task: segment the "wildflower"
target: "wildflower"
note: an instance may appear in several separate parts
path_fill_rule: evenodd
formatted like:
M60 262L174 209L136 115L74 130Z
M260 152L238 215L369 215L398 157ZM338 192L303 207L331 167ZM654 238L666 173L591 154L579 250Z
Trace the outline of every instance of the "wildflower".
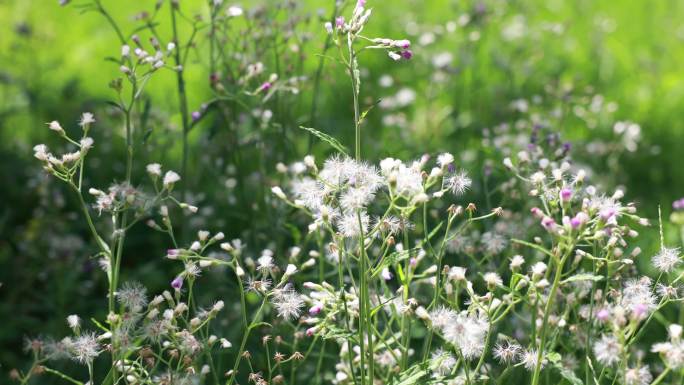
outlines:
M432 326L437 329L442 329L446 327L452 319L456 317L456 313L454 311L441 306L436 309L430 311L429 316Z
M538 352L534 349L530 349L528 350L524 350L521 357L521 361L526 369L529 371L533 371L537 367L538 361ZM542 352L542 359L541 366L542 368L546 365L547 361Z
M460 171L448 177L445 182L445 187L450 190L453 194L458 196L463 194L471 187L472 181L464 171Z
M649 370L648 366L640 366L642 367L631 368L627 369L625 373L625 385L646 385L650 384L653 379L652 375Z
M431 358L431 362L432 370L436 372L439 376L446 376L451 373L457 362L456 358L450 353L440 348L433 352Z
M88 112L84 112L81 117L79 124L82 127L84 127L95 122L94 116L92 113Z
M544 276L545 272L546 272L547 266L544 262L537 262L531 267L531 271L534 277L540 277Z
M42 144L37 144L39 145L34 146L33 151L34 149L34 157L42 161L47 161L50 155L48 151L48 147L46 145Z
M454 157L452 154L448 153L441 153L437 158L437 163L440 167L444 168L449 166L450 165L454 162Z
M49 123L48 124L49 129L54 131L61 135L64 135L65 133L64 129L63 129L58 121L53 121Z
M498 273L492 272L488 272L483 275L483 278L489 289L492 290L496 287L498 286L502 286L503 282L501 278Z
M369 221L368 215L363 211L360 215L360 221L358 216L354 213L350 213L345 215L341 217L337 224L339 231L346 237L352 238L353 237L357 237L361 235L361 233L367 233L368 229Z
M74 330L77 330L80 326L80 317L77 315L69 315L67 318L67 322L70 328Z
M172 280L171 285L174 289L179 290L182 288L183 284L183 277L179 275L180 276L178 276Z
M518 344L512 343L507 341L502 344L497 344L494 348L493 355L501 364L508 365L514 362L518 357L522 349Z
M669 273L680 264L679 248L671 248L663 247L658 254L655 255L652 259L652 263L657 270L664 273Z
M600 339L594 343L593 350L597 360L602 364L606 366L610 366L616 363L620 360L620 353L622 348L620 344L614 336L603 334Z
M273 303L280 317L286 320L292 320L299 317L304 303L303 297L293 290L285 288L285 289L277 291L273 298Z
M466 281L466 274L467 268L455 266L450 268L448 273L448 277L450 280L459 281Z
M72 358L76 361L83 364L91 364L94 359L100 354L100 347L95 334L91 332L84 333L74 339L69 339L63 340Z
M374 197L374 193L362 187L363 188L350 188L341 196L340 201L341 206L348 210L356 210L364 208Z
M139 283L135 282L126 282L121 289L116 292L116 297L120 304L126 308L137 312L147 305L147 289Z
M227 12L226 12L229 17L237 17L243 15L244 12L242 8L238 6L230 6L227 10Z
M507 239L503 236L497 233L493 232L485 232L482 236L480 240L485 252L490 255L495 255L500 253L505 249L508 244Z
M559 193L560 200L563 202L568 202L571 200L573 193L572 189L565 187L567 188L562 188Z
M275 267L274 263L273 262L273 258L271 254L269 254L270 251L265 250L263 254L258 258L257 263L258 263L257 270L267 273L273 271Z
M401 55L393 51L388 51L388 55L392 60L397 61L401 59L402 57Z
M483 353L485 346L485 339L489 328L489 324L486 318L468 314L465 311L452 316L448 324L443 328L444 338L452 344L460 349L461 353L466 359L470 359L478 357Z
M631 280L626 283L623 289L621 301L621 305L626 309L628 309L634 312L636 316L640 317L644 315L644 312L649 312L656 308L656 299L652 293L650 278L644 277L638 280Z
M663 358L667 365L673 369L679 369L684 367L684 343L681 341L672 341L670 342L663 342L654 344L651 349L652 352L661 354Z
M512 257L512 258L509 266L511 270L516 270L520 268L525 262L525 258L520 255L516 255Z
M684 197L674 201L672 204L672 208L675 210L684 210Z
M167 171L165 175L164 176L163 183L166 188L170 188L171 187L182 178L175 172L173 171Z
M91 138L89 137L85 137L81 139L79 143L82 150L84 151L88 151L93 146L94 142L95 141Z

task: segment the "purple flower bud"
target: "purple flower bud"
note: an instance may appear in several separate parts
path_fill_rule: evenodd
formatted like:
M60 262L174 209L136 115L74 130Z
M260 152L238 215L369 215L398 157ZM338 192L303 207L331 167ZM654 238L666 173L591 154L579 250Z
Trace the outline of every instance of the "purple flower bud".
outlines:
M268 82L264 82L258 89L257 92L263 91L267 91L272 87L272 83Z
M365 6L366 2L366 0L358 0L357 3L356 8L360 8Z
M637 303L639 304L634 305L632 309L632 314L635 319L644 319L648 312L648 307L646 304L642 303Z
M582 223L581 222L577 217L573 217L570 221L570 224L573 229L576 229L580 227Z
M388 268L384 268L381 273L383 279L387 281L391 280L393 277L392 273L390 272Z
M610 316L610 312L606 309L602 309L598 311L596 316L598 320L602 321L603 322L607 320Z
M171 286L176 290L180 290L182 288L183 284L183 277L179 275L171 282Z
M601 210L599 214L601 218L605 221L607 221L614 217L616 214L616 212L614 208L606 208L602 210Z
M196 121L200 119L201 115L199 111L194 111L193 113L192 111L191 117L193 121Z
M532 214L534 216L538 218L542 218L544 214L543 214L542 210L537 207L533 207L530 211Z
M571 188L566 188L568 187L561 189L559 194L560 196L561 201L565 202L569 202L571 200L573 192Z
M576 229L588 222L589 218L587 214L583 212L579 212L571 219L570 223L572 227L572 228Z
M541 222L542 226L548 231L554 231L556 226L556 223L553 218L549 217L544 217Z
M417 259L415 258L411 258L409 262L411 267L414 267L414 269L417 265Z
M405 50L401 52L401 56L405 59L407 60L411 59L413 55L411 50Z
M309 314L313 316L314 316L320 313L322 309L321 305L313 305L309 310Z
M342 28L343 27L345 23L345 19L344 16L338 16L335 21L338 28Z
M308 337L312 337L315 333L317 329L316 327L312 327L306 330L306 334Z
M684 198L681 198L673 202L672 206L674 210L680 210L684 209Z
M572 146L570 142L565 142L564 144L563 142L562 148L564 153L568 153L571 149Z

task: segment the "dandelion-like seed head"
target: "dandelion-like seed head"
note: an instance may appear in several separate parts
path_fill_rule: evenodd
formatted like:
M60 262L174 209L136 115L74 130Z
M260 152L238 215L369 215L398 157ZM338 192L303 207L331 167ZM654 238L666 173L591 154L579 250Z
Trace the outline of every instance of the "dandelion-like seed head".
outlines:
M663 247L652 259L652 263L655 268L661 272L668 273L672 271L681 263L680 254L680 248L673 248Z

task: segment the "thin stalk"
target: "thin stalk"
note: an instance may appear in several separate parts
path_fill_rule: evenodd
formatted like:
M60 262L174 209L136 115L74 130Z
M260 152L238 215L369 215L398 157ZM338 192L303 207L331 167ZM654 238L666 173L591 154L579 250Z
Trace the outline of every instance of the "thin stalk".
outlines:
M178 93L182 124L183 135L182 136L182 158L181 173L184 178L187 178L188 141L189 125L188 113L187 96L185 86L183 62L181 58L181 47L179 43L176 18L177 6L172 3L170 8L171 12L172 31L173 41L176 45L176 49L174 51L174 59L176 66L177 87ZM183 183L182 192L182 198L184 202L186 199L186 189L187 181Z
M537 361L534 370L531 385L538 385L543 355L547 336L548 320L560 282L564 265L567 259L571 253L575 245L569 245L568 249L557 264L553 282L546 305L544 309L544 315L542 325L540 332L540 343L537 355Z
M249 325L246 329L241 342L240 348L233 367L232 373L226 383L227 385L231 385L235 380L237 376L237 371L239 367L246 345L247 341L252 329L259 318L264 307L267 301L265 296L260 306Z
M366 372L365 361L366 355L365 348L365 341L364 334L366 330L367 313L365 296L367 283L366 282L366 265L365 261L363 227L360 212L357 212L360 233L359 240L359 260L359 283L360 287L358 292L359 298L359 318L358 335L360 350L360 362L361 384L366 385Z
M363 231L363 227L360 212L357 213L360 229L360 255L362 270L361 277L362 275L363 280L361 284L361 289L363 294L364 308L363 316L365 317L366 329L365 331L368 337L369 384L374 384L374 345L372 329L371 330L372 323L371 308L369 291L368 276L367 278L368 261L365 250L365 235Z

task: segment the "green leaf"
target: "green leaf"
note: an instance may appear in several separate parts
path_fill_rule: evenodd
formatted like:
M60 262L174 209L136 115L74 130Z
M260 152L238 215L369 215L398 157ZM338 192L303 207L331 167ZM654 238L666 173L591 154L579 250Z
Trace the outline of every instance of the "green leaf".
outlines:
M420 379L428 374L428 370L422 369L418 366L413 366L407 370L402 373L401 374L398 380L399 382L395 385L413 385L418 384Z
M408 258L411 252L417 252L417 248L409 250L405 250L398 252L394 252L382 259L378 265L372 270L371 274L371 278L373 278L379 274L384 268L397 263L404 260Z
M309 132L330 145L338 151L347 156L349 156L349 153L345 146L338 141L334 138L324 133L313 128L308 127L300 126L300 128Z
M573 385L584 385L584 383L581 379L577 377L575 373L571 370L562 366L561 364L557 363L554 365L558 370L562 377L568 381Z
M589 273L582 273L584 274L580 274L574 275L562 281L562 283L566 283L578 281L585 281L589 280L597 282L602 280L605 277L596 275Z
M362 113L360 116L358 124L360 125L365 119L365 118L370 111L381 102L382 99L379 99L371 105L364 111Z

